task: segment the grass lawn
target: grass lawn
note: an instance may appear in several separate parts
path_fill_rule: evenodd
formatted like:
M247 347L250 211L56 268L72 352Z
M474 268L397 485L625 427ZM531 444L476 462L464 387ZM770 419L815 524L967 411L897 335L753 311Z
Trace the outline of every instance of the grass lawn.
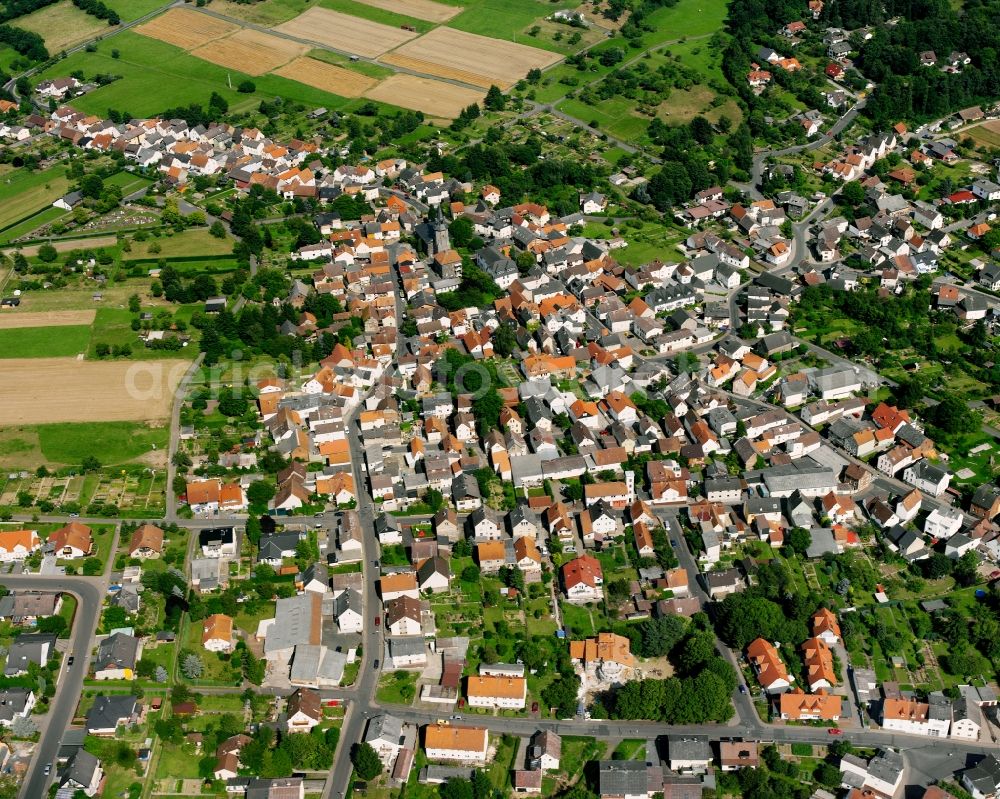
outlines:
M124 196L131 194L146 186L152 185L153 181L145 177L126 171L122 171L104 180L105 186L119 186L122 190Z
M72 629L73 622L77 605L76 598L69 594L63 594L62 599L62 604L60 608L59 615L65 619L67 623L67 634L63 637L68 637L69 633Z
M385 674L380 678L376 694L376 700L383 703L409 705L415 694L415 687L418 676L418 672L398 671Z
M621 741L612 753L612 759L619 760L625 760L642 759L645 755L646 741L643 739L626 739Z
M150 427L141 423L125 422L99 422L95 423L58 423L33 426L37 433L42 454L49 463L78 464L88 455L96 455L103 465L115 465L125 463L145 454L155 445L159 450L167 447L169 431L166 426Z
M556 10L552 5L534 0L474 0L460 4L466 7L464 11L449 21L447 26L468 32L558 52L568 52L572 49L561 43L557 43L542 37L531 37L526 34L529 29ZM559 8L573 7L576 3L563 3ZM573 30L566 26L566 37Z
M151 237L143 242L131 241L131 252L122 254L125 261L152 258L169 260L173 257L182 257L232 254L234 241L229 235L221 239L211 235L208 228L192 228L179 233L168 232L158 237ZM155 252L150 249L155 244L159 245L160 252Z
M199 777L199 759L193 747L187 744L178 745L172 744L161 744L159 751L159 760L157 764L156 779L177 779L188 778L193 779Z
M624 225L619 228L619 234L629 243L625 249L615 250L615 260L630 265L641 265L656 259L666 262L676 262L681 260L681 255L676 249L676 245L684 240L685 234L674 228L655 222L646 222L639 228ZM584 235L589 236L611 238L613 229L601 223L588 223L584 229Z
M425 33L435 27L435 23L407 16L384 9L351 0L321 0L321 5L328 9L393 27L398 28L404 25L412 26L418 33Z
M580 638L593 636L599 631L605 628L604 622L605 620L599 609L575 605L563 602L561 606L561 612L563 627L567 629L573 638Z
M90 327L86 325L75 325L56 328L47 327L4 329L0 330L0 352L3 358L35 358L72 357L86 351L90 338Z
M138 18L167 5L163 0L105 0L105 5L115 10L123 21L130 21Z
M59 208L49 206L31 216L9 227L0 234L0 243L6 243L27 235L38 228L66 216L69 212Z
M727 13L727 0L681 0L676 5L660 8L648 15L644 21L644 27L654 28L642 37L643 44L647 47L686 37L703 36L709 35L721 29Z
M589 761L603 759L608 744L591 737L573 736L563 736L559 771L567 779L572 779L581 773L585 764Z
M393 70L374 63L359 61L354 63L346 56L323 49L315 49L307 52L308 57L338 66L372 77L381 79L394 74Z
M0 174L0 231L45 208L68 191L71 182L66 176L64 166L58 165L43 171L37 172L22 168ZM66 75L66 71L60 71L58 75Z

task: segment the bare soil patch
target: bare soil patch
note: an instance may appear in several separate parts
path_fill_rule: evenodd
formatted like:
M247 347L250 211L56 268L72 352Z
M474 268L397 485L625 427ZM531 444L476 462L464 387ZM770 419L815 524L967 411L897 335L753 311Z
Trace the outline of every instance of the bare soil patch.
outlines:
M0 361L0 425L41 424L56 422L129 421L150 421L167 419L170 415L174 393L189 365L187 361L180 360L103 362L78 360L74 358L36 358L27 360L13 359Z
M369 58L373 58L416 37L417 33L322 8L313 7L293 19L278 26L275 29L293 36L334 48L341 51Z
M192 55L215 64L256 76L270 72L296 58L305 54L310 48L302 44L254 30L242 29L228 37L217 40L191 51Z
M212 41L234 33L240 29L238 25L184 8L174 8L161 15L137 27L136 32L169 43L187 50L191 50Z
M376 84L377 80L348 69L307 57L303 57L295 60L274 71L275 74L344 97L352 98L361 96Z
M100 236L81 239L52 240L48 242L59 252L67 252L72 250L95 249L112 246L117 243L117 238L113 236ZM36 256L41 245L32 245L24 247L8 247L3 250L4 253L10 253L18 250L25 256Z
M453 6L428 0L356 0L366 5L382 9L399 14L427 21L441 23L446 22L464 10L462 6Z
M400 47L380 60L384 62L409 69L414 69L447 79L459 81L488 88L492 83L506 89L521 79L533 68L542 68L561 60L561 55L535 48L456 30L442 26Z
M97 310L61 311L23 312L6 309L0 312L0 329L7 329L85 325L91 325L94 321Z
M432 79L402 74L398 74L388 78L367 92L365 96L371 99L414 110L422 111L430 116L451 119L456 118L462 109L483 99L485 92L467 88Z

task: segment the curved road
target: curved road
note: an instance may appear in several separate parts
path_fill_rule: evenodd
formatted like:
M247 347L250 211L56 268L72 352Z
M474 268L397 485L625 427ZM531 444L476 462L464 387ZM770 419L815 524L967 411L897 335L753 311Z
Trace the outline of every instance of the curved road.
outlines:
M70 724L79 702L84 680L88 667L91 643L96 630L101 607L106 591L106 578L88 578L60 576L6 575L0 578L0 583L9 589L59 591L71 593L78 601L69 650L76 658L75 666L62 669L55 696L46 715L41 720L42 732L33 758L21 787L20 797L35 799L47 795L49 782L55 775L44 776L44 764L54 764L63 734Z

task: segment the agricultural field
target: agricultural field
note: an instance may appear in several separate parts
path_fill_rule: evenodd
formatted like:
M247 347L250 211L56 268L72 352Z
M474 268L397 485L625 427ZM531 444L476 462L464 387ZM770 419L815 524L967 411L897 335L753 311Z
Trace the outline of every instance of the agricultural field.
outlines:
M975 142L977 146L982 146L993 149L1000 149L1000 120L993 120L978 125L966 131L965 134L971 137Z
M417 33L363 19L350 15L318 7L313 7L291 20L275 28L281 32L367 58L374 58L416 37Z
M485 92L453 85L442 81L408 75L398 74L384 80L366 93L366 97L386 103L424 112L429 116L455 118L463 108L480 101L485 96Z
M19 328L28 328L86 326L92 325L96 314L96 310L32 312L25 312L16 310L0 313L0 331Z
M377 80L355 71L309 57L300 57L276 70L274 74L320 89L330 89L340 96L352 98L361 96L376 85Z
M59 165L37 172L22 168L8 171L0 171L0 231L13 225L23 218L30 216L45 208L68 191L70 184L63 166Z
M103 21L79 9L69 0L62 1L16 19L16 27L36 33L42 36L50 53L54 54L87 40L112 29Z
M82 361L75 358L32 358L0 360L0 425L44 424L53 422L120 421L145 421L164 420L169 416L174 393L188 366L187 362L174 360L124 361Z
M211 42L191 51L193 56L227 68L239 69L255 77L272 71L307 52L309 48L305 45L290 41L286 39L250 29L243 29L227 37Z
M162 236L152 236L145 241L131 241L131 251L123 254L123 261L164 258L168 260L175 257L203 256L228 254L232 252L234 241L231 237L217 238L211 235L207 228L192 228L176 234L166 230Z
M531 69L549 66L561 59L557 54L524 45L510 43L449 28L441 27L397 49L381 59L385 63L416 71L487 88L493 83L506 89L525 76Z
M165 13L137 27L136 31L141 34L179 47L186 50L192 50L209 42L232 34L241 29L239 25L183 8L172 8Z
M442 23L446 22L463 11L462 7L446 5L432 0L357 0L359 2L372 7L435 23Z

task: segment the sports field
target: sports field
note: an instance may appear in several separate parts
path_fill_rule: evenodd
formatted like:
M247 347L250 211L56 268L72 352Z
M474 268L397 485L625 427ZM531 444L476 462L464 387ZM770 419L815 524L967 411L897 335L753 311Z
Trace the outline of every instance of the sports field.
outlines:
M47 49L53 54L112 29L103 21L79 9L69 0L62 1L16 19L16 27L37 33L43 37Z
M278 25L275 29L296 37L364 57L373 58L416 37L417 33L408 31L323 8L313 7L288 22Z
M369 6L431 22L442 23L449 20L463 11L462 6L452 6L430 0L356 0L361 3Z
M522 78L532 69L545 67L559 61L561 57L552 52L448 28L440 27L411 42L399 47L381 59L385 63L486 88L493 84L506 89Z
M64 358L9 359L0 361L0 425L41 424L56 422L123 421L150 421L167 419L170 413L173 395L188 366L186 361L170 360L148 361L86 361Z
M455 118L463 108L483 100L485 92L458 86L441 81L409 75L397 74L381 82L364 95L368 98L413 110L422 111L431 117Z
M86 326L92 325L96 315L96 310L62 311L23 312L16 310L6 310L0 313L0 330L25 328L61 327L85 325Z
M183 8L172 8L165 13L137 27L136 31L143 35L169 43L186 50L192 50L211 41L233 34L241 28L237 25Z
M275 74L321 89L327 90L344 97L359 97L376 84L377 80L347 69L307 57L301 57L273 71Z
M257 76L270 72L307 52L309 47L280 37L250 29L242 29L227 37L211 42L191 51L191 55L225 67L240 70L247 74Z

